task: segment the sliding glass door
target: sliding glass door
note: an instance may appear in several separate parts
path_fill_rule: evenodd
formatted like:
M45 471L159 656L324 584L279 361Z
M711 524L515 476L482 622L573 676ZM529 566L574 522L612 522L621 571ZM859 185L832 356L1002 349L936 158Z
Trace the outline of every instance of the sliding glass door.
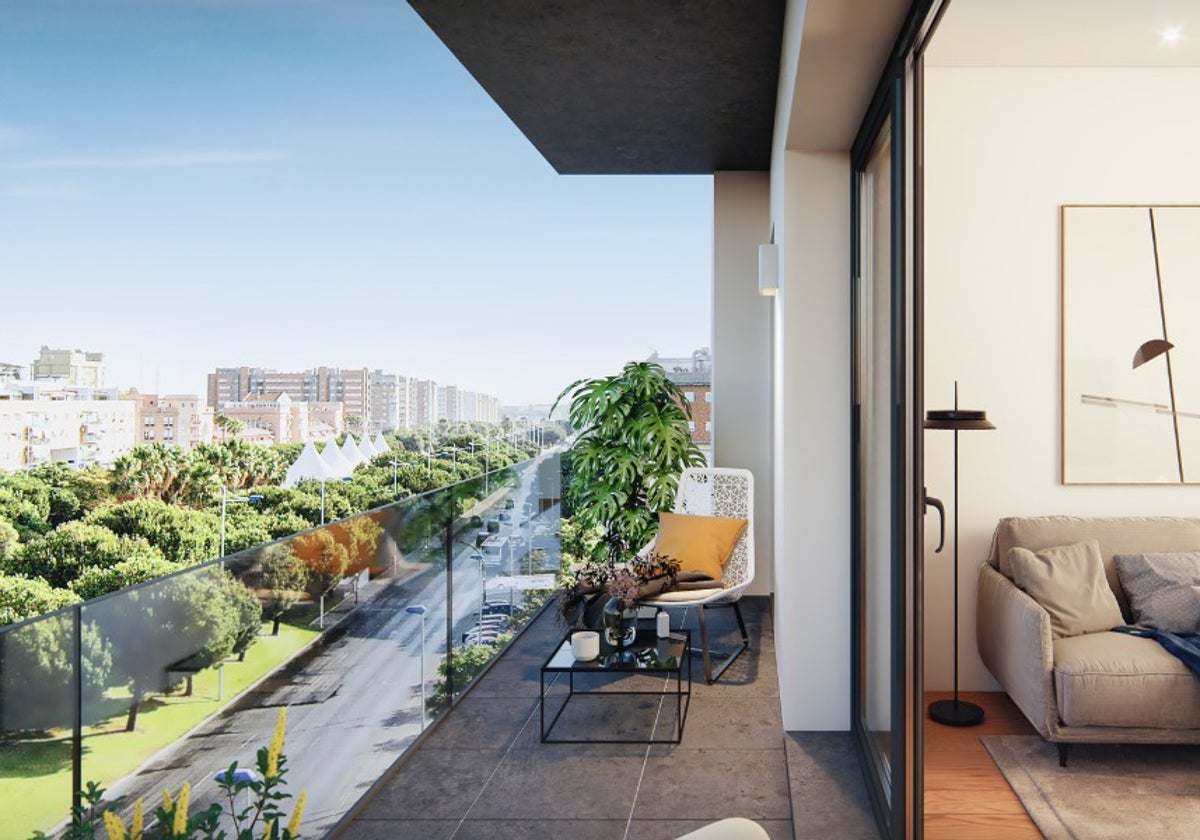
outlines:
M922 638L923 486L921 216L921 155L920 110L921 54L950 0L918 0L913 6L852 149L852 431L853 517L852 726L881 833L887 838L921 838L923 834L922 736L923 722Z

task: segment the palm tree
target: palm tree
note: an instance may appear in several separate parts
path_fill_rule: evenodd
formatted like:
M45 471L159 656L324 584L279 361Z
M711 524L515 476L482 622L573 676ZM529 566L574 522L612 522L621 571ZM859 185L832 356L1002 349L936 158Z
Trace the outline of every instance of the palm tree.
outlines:
M230 436L237 437L244 431L245 427L244 421L224 414L218 414L214 420L214 425L222 431L222 442L229 440Z

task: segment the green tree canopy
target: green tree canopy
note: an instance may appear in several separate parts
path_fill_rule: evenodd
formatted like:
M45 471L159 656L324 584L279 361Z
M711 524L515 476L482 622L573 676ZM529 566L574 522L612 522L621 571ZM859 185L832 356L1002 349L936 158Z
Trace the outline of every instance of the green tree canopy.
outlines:
M120 562L110 567L101 567L95 566L84 569L70 585L70 590L83 599L87 600L160 577L179 570L180 566L162 558L147 555Z
M27 578L22 576L0 574L0 625L11 624L68 606L79 601L79 596L69 590L54 587L44 580Z
M214 559L219 552L219 520L213 513L192 510L168 504L156 498L141 498L97 509L87 516L86 522L104 527L121 536L140 537L159 549L164 557L173 562L190 565Z
M25 544L15 556L5 563L8 572L44 579L53 586L62 588L68 586L86 567L109 567L134 558L162 559L162 553L141 537L119 536L106 527L82 521L73 521L62 525L52 531Z

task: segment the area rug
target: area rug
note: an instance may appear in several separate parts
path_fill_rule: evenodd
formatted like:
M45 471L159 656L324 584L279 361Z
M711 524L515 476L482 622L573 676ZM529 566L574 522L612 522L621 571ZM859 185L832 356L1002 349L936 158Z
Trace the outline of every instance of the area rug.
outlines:
M980 738L1046 840L1194 840L1200 836L1200 746L1071 744L1068 767L1059 768L1056 746L1037 736L987 736Z

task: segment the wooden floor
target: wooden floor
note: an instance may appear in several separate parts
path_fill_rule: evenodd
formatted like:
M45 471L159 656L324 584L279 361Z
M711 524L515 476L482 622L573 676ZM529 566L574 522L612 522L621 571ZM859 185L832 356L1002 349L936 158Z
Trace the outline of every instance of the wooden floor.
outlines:
M960 728L944 726L925 719L925 837L929 840L1041 840L1041 835L980 740L980 736L1007 734L1035 734L1035 730L1006 695L998 692L960 692L960 698L979 704L985 711L985 722L977 727ZM952 697L949 692L927 692L925 702Z

